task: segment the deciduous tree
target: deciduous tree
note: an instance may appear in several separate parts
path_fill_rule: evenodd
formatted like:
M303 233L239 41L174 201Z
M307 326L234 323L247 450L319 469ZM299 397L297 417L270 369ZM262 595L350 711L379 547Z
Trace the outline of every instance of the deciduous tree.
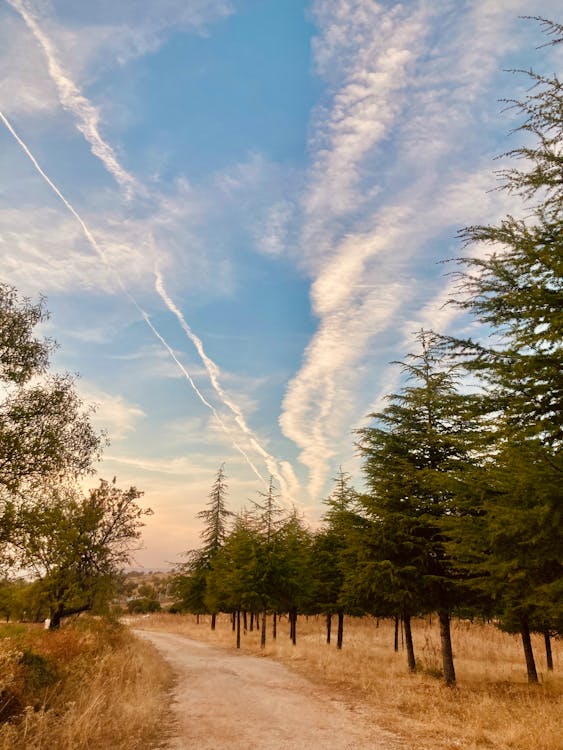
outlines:
M121 568L128 562L140 536L143 520L152 511L140 507L137 501L143 494L134 487L124 490L117 487L116 482L101 480L99 486L84 495L74 484L64 483L49 486L36 495L35 502L24 506L16 542L20 550L20 564L26 571L33 571L40 581L40 586L48 604L52 628L59 627L62 617L90 610L108 600Z

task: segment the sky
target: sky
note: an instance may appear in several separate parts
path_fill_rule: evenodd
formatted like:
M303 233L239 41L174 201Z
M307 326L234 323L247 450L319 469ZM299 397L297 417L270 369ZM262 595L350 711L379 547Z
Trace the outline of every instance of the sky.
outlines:
M272 474L284 504L295 507L314 527L340 466L361 489L361 465L354 446L355 433L400 385L400 368L391 363L416 350L414 334L423 327L454 334L475 334L474 324L449 305L453 282L443 261L462 253L456 234L463 226L492 222L518 207L513 196L494 190L498 155L522 142L516 113L500 101L525 95L528 80L507 70L531 68L550 74L562 70L561 46L537 48L545 41L538 24L520 17L540 15L561 22L559 0L237 0L0 0L0 277L28 297L46 296L51 316L43 332L59 342L52 368L79 374L78 389L85 402L96 405L95 424L110 435L97 475L144 490L143 503L153 508L134 567L163 570L182 561L182 553L199 545L196 514L205 504L219 466L224 462L233 512L260 498Z

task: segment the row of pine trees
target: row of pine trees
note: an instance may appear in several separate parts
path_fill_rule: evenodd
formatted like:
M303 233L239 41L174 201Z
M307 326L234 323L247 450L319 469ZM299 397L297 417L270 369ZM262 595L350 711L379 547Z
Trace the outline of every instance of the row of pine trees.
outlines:
M326 613L329 639L332 616L337 615L340 646L344 613L400 618L404 625L409 670L417 669L410 618L436 612L440 623L444 679L449 686L456 682L449 623L452 616L490 619L509 632L520 632L529 682L538 682L530 632L543 632L550 662L550 637L563 633L561 408L563 389L561 346L563 327L563 87L557 77L528 73L532 86L522 101L509 102L522 116L523 145L504 154L512 166L498 172L499 188L522 199L522 218L508 215L495 225L467 227L459 233L467 254L453 262L453 279L458 283L450 303L465 312L476 336L462 339L420 330L415 351L399 363L403 372L402 386L356 435L356 445L362 459L365 489L358 493L347 474L339 472L320 529L312 533L295 512L285 513L272 482L252 508L234 517L227 508L224 468L219 469L207 509L198 514L204 523L202 548L193 551L176 584L183 607L191 612L234 612L239 612L289 613L294 640L297 613ZM563 42L563 25L539 19L552 45Z

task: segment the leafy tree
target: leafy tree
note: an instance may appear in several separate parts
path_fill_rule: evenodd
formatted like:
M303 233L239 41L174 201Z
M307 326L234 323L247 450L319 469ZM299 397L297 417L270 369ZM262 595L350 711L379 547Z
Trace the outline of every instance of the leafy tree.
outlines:
M38 324L46 321L48 317L43 298L35 305L28 299L18 297L16 289L0 281L0 381L21 384L27 381L32 375L42 373L47 369L49 354L54 344L48 340L41 340L33 337L33 330Z
M99 455L100 438L94 431L90 423L91 410L85 409L82 401L76 393L74 381L70 376L54 376L39 384L19 388L0 404L0 486L12 493L17 492L23 485L42 481L46 476L59 477L83 474L89 470L93 460Z
M377 423L359 431L359 449L364 458L364 470L369 492L361 501L372 524L374 554L366 562L366 545L360 552L360 575L371 577L381 603L398 608L408 629L410 615L423 610L439 612L444 679L450 685L456 683L450 632L450 615L459 598L458 573L446 549L442 523L444 518L457 512L457 492L467 470L472 464L479 429L472 415L474 398L458 392L455 367L443 362L436 337L422 331L418 337L421 348L420 354L412 355L401 365L409 381L399 392L389 397L389 405L382 411L370 415ZM414 669L412 642L409 646L409 668Z
M0 580L0 613L8 623L12 619L24 619L26 607L27 594L31 584L23 578L13 579L7 579Z
M115 479L111 483L103 480L85 496L72 484L64 483L48 487L36 497L35 503L24 508L17 544L20 550L21 566L28 571L33 571L39 580L41 590L48 604L52 629L58 628L63 617L100 607L109 599L121 567L129 561L140 535L144 517L152 512L148 509L143 509L136 503L142 494L134 486L125 491L117 487Z
M142 597L128 601L127 606L128 612L132 614L144 614L157 612L161 612L161 604L157 599L149 597Z
M52 480L68 475L78 476L88 471L99 454L102 440L94 431L90 423L91 410L85 408L76 391L73 379L69 375L46 376L53 342L34 337L34 328L48 318L43 299L37 305L20 298L13 287L0 283L0 382L3 388L3 398L0 402L0 540L5 544L10 541L16 519L16 501L29 487L42 482L48 477Z

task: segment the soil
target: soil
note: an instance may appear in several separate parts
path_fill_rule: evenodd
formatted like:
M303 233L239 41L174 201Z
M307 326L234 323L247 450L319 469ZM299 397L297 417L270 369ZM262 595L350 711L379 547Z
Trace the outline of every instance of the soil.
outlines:
M152 642L172 666L176 676L171 708L175 719L172 735L161 747L170 750L244 750L251 748L266 750L397 750L406 748L397 737L370 723L368 707L356 703L352 705L326 688L312 683L273 660L215 648L177 634L152 631L137 631L138 635Z

